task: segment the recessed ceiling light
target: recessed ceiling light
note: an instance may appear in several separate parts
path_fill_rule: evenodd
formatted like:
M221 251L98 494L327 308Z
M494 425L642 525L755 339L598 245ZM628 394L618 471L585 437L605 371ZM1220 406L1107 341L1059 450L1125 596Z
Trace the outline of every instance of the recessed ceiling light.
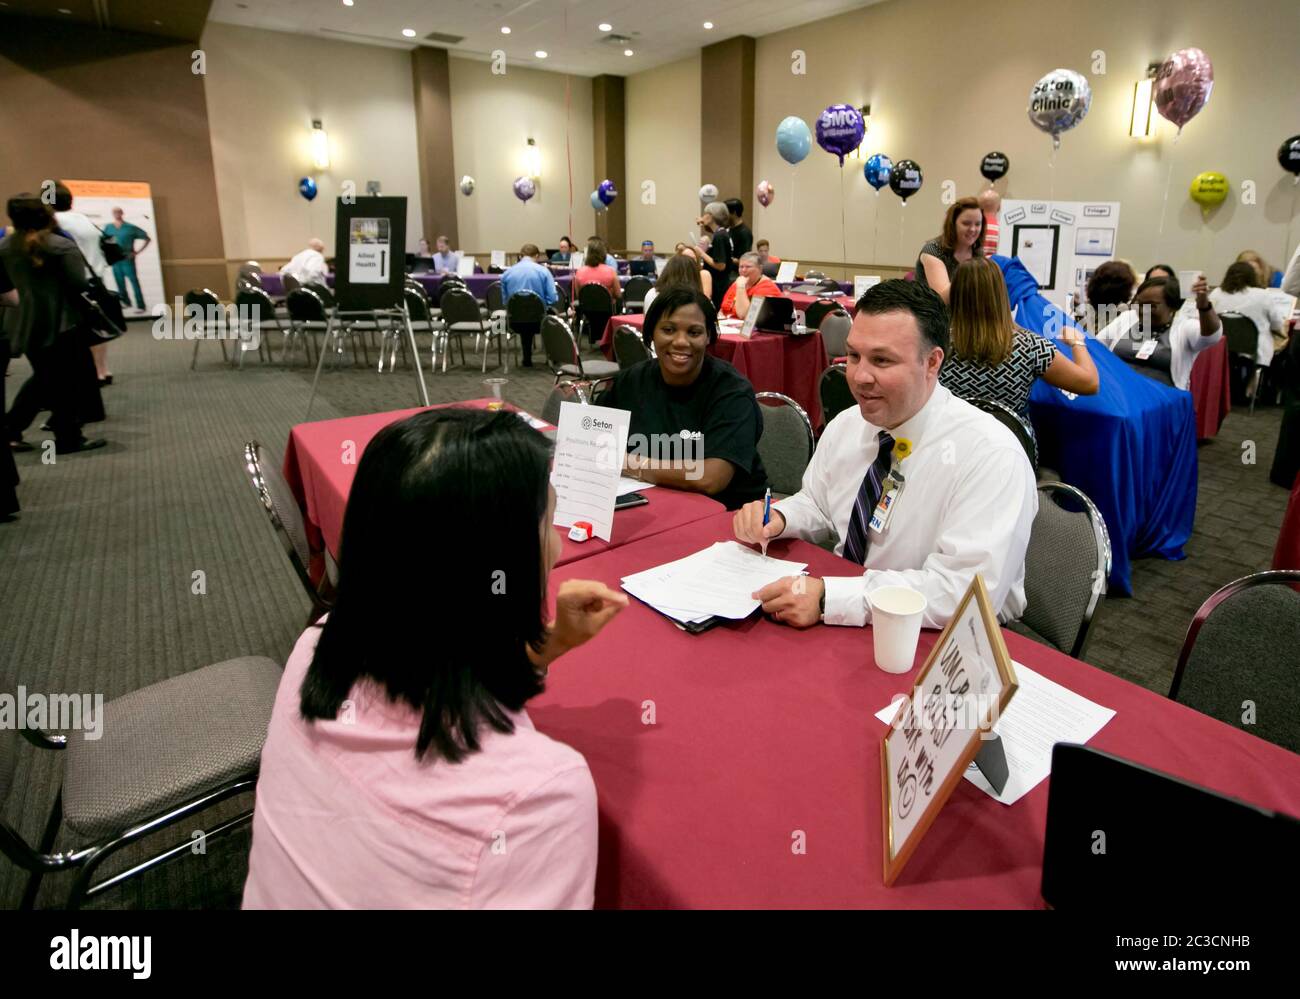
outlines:
M599 30L603 32L607 32L612 31L612 25L608 23L600 23L598 26Z
M634 51L630 48L624 50L624 55L629 57L634 55Z
M502 26L501 31L502 35L510 35L511 31L510 27L506 26Z
M408 28L402 29L402 33L406 38L415 37L416 31L412 29Z
M703 22L703 28L706 30L713 30L714 26L713 22L709 21Z
M539 59L543 59L547 58L548 54L545 50L536 50L535 53L535 57Z

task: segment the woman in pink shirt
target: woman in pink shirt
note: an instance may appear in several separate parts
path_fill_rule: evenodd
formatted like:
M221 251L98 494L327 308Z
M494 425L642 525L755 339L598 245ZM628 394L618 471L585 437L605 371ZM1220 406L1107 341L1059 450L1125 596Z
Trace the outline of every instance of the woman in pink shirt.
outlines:
M599 582L567 581L557 591L555 620L545 623L547 577L559 554L547 440L512 413L451 408L425 411L382 429L362 454L345 515L337 601L329 614L300 637L285 667L261 760L244 908L579 908L592 906L597 854L597 813L594 783L581 754L535 730L524 705L541 691L552 660L595 636L628 600Z
M611 294L613 301L617 304L622 294L622 288L616 271L606 262L607 250L603 242L597 239L593 239L588 242L585 252L583 266L578 267L573 275L572 290L573 300L577 300L579 288L587 284L598 284L604 286Z

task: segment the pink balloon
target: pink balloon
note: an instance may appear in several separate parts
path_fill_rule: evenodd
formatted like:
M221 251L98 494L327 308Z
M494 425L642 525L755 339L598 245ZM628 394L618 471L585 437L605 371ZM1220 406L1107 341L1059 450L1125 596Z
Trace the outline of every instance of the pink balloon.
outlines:
M769 182L764 180L759 182L756 189L756 196L761 205L765 207L769 206L774 198L775 192L773 186Z
M1187 48L1173 53L1161 66L1154 84L1154 101L1159 114L1174 124L1180 129L1202 110L1209 99L1213 85L1213 67L1205 53L1198 48Z

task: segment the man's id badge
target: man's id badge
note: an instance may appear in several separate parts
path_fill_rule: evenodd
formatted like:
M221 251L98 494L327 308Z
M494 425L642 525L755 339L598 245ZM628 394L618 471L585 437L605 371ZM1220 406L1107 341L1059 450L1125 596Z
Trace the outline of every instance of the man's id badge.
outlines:
M1136 353L1136 359L1141 360L1147 360L1153 355L1159 344L1157 340L1153 338L1144 341Z
M877 532L882 533L887 530L894 508L904 488L904 484L901 478L895 478L895 472L891 472L883 484L881 497L875 509L869 522L870 529Z

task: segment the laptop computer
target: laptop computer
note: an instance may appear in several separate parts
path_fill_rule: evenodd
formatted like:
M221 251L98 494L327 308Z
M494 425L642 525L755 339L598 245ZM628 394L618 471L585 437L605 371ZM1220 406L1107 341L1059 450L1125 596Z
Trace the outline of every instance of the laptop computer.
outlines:
M1300 846L1300 821L1285 814L1252 805L1096 749L1061 742L1053 748L1041 889L1044 900L1053 908L1085 910L1104 907L1116 912L1124 903L1194 904L1200 912L1208 902L1232 905L1278 899L1278 874L1291 869ZM1283 876L1294 885L1294 873Z
M757 316L753 325L754 329L761 332L778 332L791 333L794 315L794 303L790 298L774 297L762 297Z

